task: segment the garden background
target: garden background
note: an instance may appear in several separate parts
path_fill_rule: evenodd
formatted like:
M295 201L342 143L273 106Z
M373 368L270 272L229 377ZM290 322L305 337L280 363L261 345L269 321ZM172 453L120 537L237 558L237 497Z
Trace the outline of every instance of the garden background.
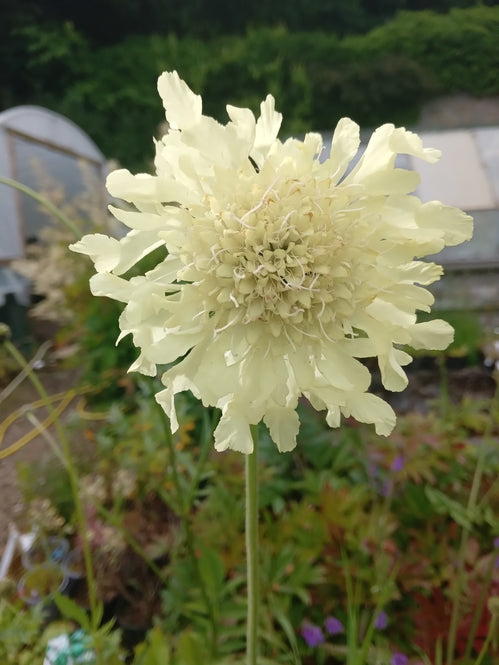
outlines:
M479 319L465 312L455 314L456 340L447 353L416 358L408 391L392 401L401 418L389 440L352 421L333 431L304 403L300 406L302 425L298 449L290 454L277 454L264 429L261 434L260 500L263 663L478 665L499 664L499 481L499 431L497 331L484 329ZM53 311L33 320L33 353L49 340L42 367L35 374L25 367L25 384L35 383L29 398L0 403L2 419L23 423L19 438L33 432L43 454L16 467L25 507L15 516L20 529L37 529L40 535L67 538L74 552L81 552L82 523L90 541L98 605L71 592L72 601L59 600L67 631L80 624L91 635L99 663L116 663L122 656L138 665L240 663L244 645L244 470L240 455L213 453L211 433L219 413L204 410L188 395L181 401L181 431L171 438L166 418L155 403L156 382L125 371L137 355L126 337L117 347L119 306L110 301L90 297L88 290L89 265L62 249L74 238L60 227L49 251L32 258L39 270L63 274L48 293L38 293ZM151 169L154 136L159 136L163 113L156 92L157 75L174 68L203 99L205 112L224 122L226 103L253 108L270 91L284 117L283 136L333 128L340 117L350 115L365 129L387 122L415 126L425 103L459 93L486 100L499 96L499 7L497 2L339 1L214 3L118 0L78 3L4 0L0 12L0 111L20 104L38 104L65 115L83 128L109 158L134 171ZM4 586L0 608L1 663L41 663L53 625L41 615L39 603L22 612L17 587ZM10 391L23 362L4 345L0 352L0 391ZM105 210L85 211L96 229L105 225ZM64 211L77 222L89 223L68 201ZM373 390L387 398L375 376ZM86 589L84 577L73 588Z

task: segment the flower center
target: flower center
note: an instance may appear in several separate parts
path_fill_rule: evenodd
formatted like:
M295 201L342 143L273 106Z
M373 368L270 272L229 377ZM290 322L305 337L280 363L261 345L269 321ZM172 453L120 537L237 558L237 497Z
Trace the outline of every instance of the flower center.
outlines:
M351 314L353 286L351 262L345 249L348 245L349 228L344 211L339 210L334 190L321 191L321 183L310 177L305 183L290 177L280 183L274 182L264 190L253 187L252 201L236 196L224 207L217 201L210 201L210 216L216 232L211 238L216 242L210 248L210 259L202 263L209 268L206 283L211 298L216 297L216 312L224 311L225 315L216 322L219 329L236 320L248 324L258 321L268 323L274 336L294 330L317 338L332 323L340 321Z

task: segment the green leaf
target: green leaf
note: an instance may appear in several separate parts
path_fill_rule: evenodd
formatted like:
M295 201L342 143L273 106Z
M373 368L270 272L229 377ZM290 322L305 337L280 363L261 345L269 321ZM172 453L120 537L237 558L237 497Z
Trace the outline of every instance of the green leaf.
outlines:
M85 610L73 600L66 596L59 594L54 594L54 600L59 610L64 618L74 620L81 628L87 632L91 632L90 620Z
M437 512L450 515L454 521L464 528L469 530L472 528L473 520L464 506L455 501L439 490L429 486L425 487L425 493Z
M189 631L185 631L180 636L178 644L178 661L179 665L206 665L206 645L200 636Z
M207 592L214 601L219 598L221 594L223 585L225 578L225 570L222 559L218 553L213 550L206 548L202 548L199 563L199 571Z
M272 607L272 613L276 621L280 625L289 641L293 654L293 661L294 665L301 665L302 663L296 638L295 632L290 622L284 613L274 606Z
M154 626L148 634L147 641L138 645L135 650L135 657L133 661L133 665L169 665L170 661L170 650L166 643L166 637L158 626Z

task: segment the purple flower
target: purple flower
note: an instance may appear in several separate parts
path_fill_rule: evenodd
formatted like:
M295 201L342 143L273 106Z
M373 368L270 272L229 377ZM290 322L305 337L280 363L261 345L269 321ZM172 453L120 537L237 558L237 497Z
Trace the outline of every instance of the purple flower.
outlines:
M335 617L330 616L325 619L325 627L328 634L333 635L344 633L344 627L341 621Z
M499 537L496 537L493 542L494 549L495 548L499 548Z
M393 481L391 480L386 480L382 485L380 489L380 492L381 496L385 497L389 497L392 493L393 489Z
M310 647L315 647L324 642L325 640L323 633L320 627L312 624L308 622L304 622L301 629L301 634L303 638Z
M391 465L391 471L395 472L396 473L401 472L404 467L405 461L403 455L398 455L394 460Z
M387 628L388 622L388 617L385 611L381 610L376 616L374 622L374 627L379 630L383 630Z
M377 464L374 460L370 459L367 466L367 473L370 479L376 481L379 474L379 469Z
M408 663L408 658L405 654L398 652L396 652L392 654L391 661L391 665L407 665Z

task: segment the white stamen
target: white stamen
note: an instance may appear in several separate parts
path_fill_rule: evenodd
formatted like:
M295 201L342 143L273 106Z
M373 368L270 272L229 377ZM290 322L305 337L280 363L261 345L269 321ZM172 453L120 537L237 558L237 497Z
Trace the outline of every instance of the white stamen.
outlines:
M246 212L240 219L236 218L243 224L246 217L259 210L264 204L266 198L268 194L272 189L279 178L278 175L273 182L269 186L265 191L259 202L251 209Z
M334 344L335 343L334 340L329 337L326 332L321 318L319 318L318 321L319 321L319 325L324 336L327 340Z
M284 332L284 333L286 337L290 343L292 347L294 352L298 351L297 350L296 346L290 336L287 330L287 326L285 325L283 326Z
M229 321L226 325L220 328L215 329L214 332L215 336L221 332L225 330L234 324L239 320L240 316L236 315L233 319Z

